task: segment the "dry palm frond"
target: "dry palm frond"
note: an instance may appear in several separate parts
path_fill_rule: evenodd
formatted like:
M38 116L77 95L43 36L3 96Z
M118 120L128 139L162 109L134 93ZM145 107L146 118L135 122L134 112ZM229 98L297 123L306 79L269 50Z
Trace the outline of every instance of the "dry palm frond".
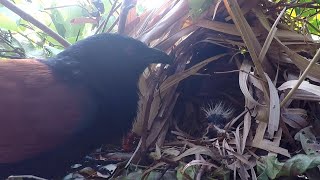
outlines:
M299 150L294 141L294 134L309 125L315 125L316 118L320 113L320 73L320 64L316 63L309 67L310 59L315 56L320 44L313 40L309 34L296 24L303 21L297 17L293 18L286 12L295 7L305 7L306 4L264 1L256 0L248 2L243 0L235 0L213 1L196 17L190 16L188 0L179 0L171 1L167 0L161 7L146 12L140 16L133 17L127 24L126 33L171 54L175 59L173 64L166 71L164 67L153 66L149 68L147 74L140 79L139 85L141 93L138 115L133 127L133 131L141 136L142 145L133 159L135 163L146 158L146 152L158 147L157 160L168 164L182 162L186 163L182 169L182 174L190 167L198 167L197 178L213 173L223 166L225 171L234 172L234 178L248 179L248 177L256 178L259 174L254 170L260 157L281 155L288 158L296 154ZM212 102L217 105L221 101L230 103L235 109L230 121L220 133L211 130L205 113L200 109L205 104ZM306 70L306 78L283 106L279 106L290 90L295 87L300 76ZM174 149L179 153L169 153ZM133 21L137 26L132 28ZM310 8L316 5L311 3ZM231 114L226 110L226 114Z

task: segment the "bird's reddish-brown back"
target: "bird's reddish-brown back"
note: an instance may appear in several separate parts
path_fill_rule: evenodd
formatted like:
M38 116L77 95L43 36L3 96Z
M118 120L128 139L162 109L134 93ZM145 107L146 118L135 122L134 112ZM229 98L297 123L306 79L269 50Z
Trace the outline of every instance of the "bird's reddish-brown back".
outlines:
M10 163L24 159L53 148L68 139L75 129L80 120L81 114L81 102L86 97L80 89L75 89L64 84L56 79L48 66L36 60L28 59L19 59L15 60L0 60L0 118L1 123L0 130L1 134L0 139L0 163Z

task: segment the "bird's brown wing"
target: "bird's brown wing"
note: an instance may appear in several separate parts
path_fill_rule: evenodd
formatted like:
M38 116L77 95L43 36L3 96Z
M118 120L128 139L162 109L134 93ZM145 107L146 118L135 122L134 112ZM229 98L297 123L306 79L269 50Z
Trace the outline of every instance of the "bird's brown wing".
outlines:
M30 59L20 59L16 60L0 60L0 130L1 134L0 139L0 163L13 163L28 158L56 147L70 137L77 127L81 118L81 102L83 99L83 92L70 87L55 79L49 67L39 61Z

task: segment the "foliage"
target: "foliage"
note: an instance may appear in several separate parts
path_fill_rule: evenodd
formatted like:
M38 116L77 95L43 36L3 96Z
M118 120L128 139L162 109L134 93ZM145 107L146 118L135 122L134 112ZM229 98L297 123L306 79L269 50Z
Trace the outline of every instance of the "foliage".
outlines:
M22 0L18 1L15 1L15 5L24 10L25 10L39 21L57 33L66 40L71 43L73 43L90 35L96 33L99 23L103 22L109 14L112 4L107 0L103 0L105 12L101 12L89 1L80 1L74 0L70 1L48 0L35 0L31 2ZM56 40L49 35L43 33L41 29L36 28L33 24L22 19L22 18L5 7L0 4L0 18L1 22L0 27L7 34L9 33L12 38L25 44L26 44L26 57L32 57L45 58L54 55L64 49ZM110 27L112 23L118 15L112 14L110 20L107 24L106 28ZM42 50L42 54L38 52ZM46 51L50 51L49 55Z
M277 158L277 157L273 156L267 157L261 159L261 163L258 163L258 172L260 175L257 179L264 180L268 180L268 178L273 179L278 178L281 176L296 176L304 173L309 169L314 168L320 165L320 156L311 156L300 154L291 158L285 162L284 163L280 163Z
M320 13L319 15L320 7L320 1L317 1L318 4L314 3L314 1L312 0L302 0L298 2L303 5L295 7L294 6L287 9L286 14L287 21L286 21L288 25L294 27L294 29L302 33L303 34L309 34L320 35L320 30L319 32L320 24Z

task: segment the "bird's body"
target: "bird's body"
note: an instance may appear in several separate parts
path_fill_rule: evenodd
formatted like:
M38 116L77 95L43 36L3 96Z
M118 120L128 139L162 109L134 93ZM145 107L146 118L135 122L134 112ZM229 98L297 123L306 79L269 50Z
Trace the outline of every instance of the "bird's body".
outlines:
M152 63L169 63L170 59L165 53L148 47L144 44L131 38L109 34L100 34L78 42L56 56L47 60L34 60L30 59L18 60L0 60L0 67L0 155L0 176L19 174L30 174L48 177L52 177L61 172L73 162L103 143L109 143L120 142L121 138L129 128L136 114L138 97L137 83L140 75L147 66Z

